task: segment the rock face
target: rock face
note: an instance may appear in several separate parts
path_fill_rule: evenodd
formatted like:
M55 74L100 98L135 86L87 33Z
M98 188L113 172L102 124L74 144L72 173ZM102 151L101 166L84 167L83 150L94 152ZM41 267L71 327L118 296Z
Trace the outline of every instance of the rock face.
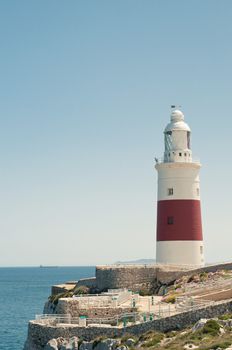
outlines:
M94 349L99 350L111 350L115 349L120 345L120 341L116 339L107 339L100 341L94 348ZM83 349L86 350L88 349Z
M79 349L80 350L93 350L93 341L89 342L85 341L83 341L80 346Z
M84 341L80 343L79 350L93 350L93 348L96 350L127 350L127 346L121 344L120 340L108 338L101 341L95 342L97 341L89 341L91 342ZM77 337L73 337L69 339L65 339L60 337L58 338L49 340L48 342L43 349L44 350L78 350L78 339Z
M69 339L60 338L54 339L52 339L45 345L44 350L78 350L78 339L77 337L73 337Z
M56 339L51 339L47 344L44 349L45 350L57 350L58 348L58 343Z
M201 319L197 322L196 323L193 327L192 330L194 332L202 328L203 328L207 321L208 320L204 318L203 320L203 318Z
M56 313L56 306L52 303L49 301L47 301L44 306L44 308L43 313L46 314L51 314Z
M135 340L132 338L128 338L126 341L126 345L130 347L134 346L135 344Z

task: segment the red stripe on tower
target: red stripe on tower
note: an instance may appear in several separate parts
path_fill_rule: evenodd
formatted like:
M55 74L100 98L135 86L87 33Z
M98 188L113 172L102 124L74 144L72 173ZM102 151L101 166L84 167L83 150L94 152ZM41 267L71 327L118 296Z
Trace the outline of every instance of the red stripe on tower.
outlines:
M179 241L190 240L195 240L202 241L202 231L201 216L200 201L194 200L167 200L158 202L157 217L157 241L170 241L175 240Z

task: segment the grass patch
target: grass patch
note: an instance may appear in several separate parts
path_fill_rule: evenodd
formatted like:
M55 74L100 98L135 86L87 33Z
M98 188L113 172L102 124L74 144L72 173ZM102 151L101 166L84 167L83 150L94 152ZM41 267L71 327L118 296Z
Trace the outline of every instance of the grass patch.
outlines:
M160 333L153 333L153 334L150 339L143 344L143 347L148 347L148 348L152 347L156 345L164 338L164 334Z
M149 289L144 288L139 290L139 295L142 296L151 296L152 295L152 291Z
M229 341L221 341L223 342L219 342L212 344L206 348L204 349L207 350L217 350L218 348L223 349L224 349L228 348L231 344L231 342Z
M177 334L177 332L175 331L171 331L165 334L166 338L172 338L176 336Z
M172 294L170 294L165 297L162 301L166 303L170 303L174 304L176 301L176 297L179 295L174 293Z
M139 341L139 348L141 349L153 350L157 349L164 350L183 350L186 344L192 344L198 346L198 350L215 350L219 348L224 349L228 348L232 343L232 334L227 329L225 334L220 335L220 326L217 321L211 319L207 321L205 325L200 329L194 332L190 328L184 329L181 331L174 331L165 333L161 333L153 331L148 332L140 336ZM163 340L162 345L159 343ZM167 338L167 342L165 341Z
M218 317L218 319L223 320L227 320L232 319L232 314L230 313L226 314L225 314Z
M77 295L88 294L89 290L89 288L85 286L79 286L81 287L76 287L73 289L69 291L64 292L53 295L51 295L48 299L52 304L56 306L57 305L60 298L68 298L74 296L72 295Z
M127 344L126 343L128 339L132 339L136 342L134 344L135 346L138 342L138 337L135 336L131 334L127 333L123 335L121 339L121 343L123 344Z
M78 286L80 287L75 287L74 290L74 295L78 295L89 294L90 290L91 289L85 286Z
M175 291L176 289L180 289L181 288L181 284L178 284L174 286Z
M220 330L220 326L217 322L217 321L210 319L212 320L208 320L204 326L200 331L201 332L203 333L201 334L207 334L212 336L216 336L218 335Z
M72 297L73 295L73 291L66 291L68 292L59 293L55 295L51 295L49 298L49 301L55 305L57 305L60 298L65 298Z
M201 272L199 276L200 278L201 283L202 282L208 279L208 274L206 272L202 272L202 274Z
M145 333L141 335L140 334L139 341L141 342L145 342L150 340L154 338L158 335L162 335L163 338L164 336L164 334L159 332L151 331L149 331Z

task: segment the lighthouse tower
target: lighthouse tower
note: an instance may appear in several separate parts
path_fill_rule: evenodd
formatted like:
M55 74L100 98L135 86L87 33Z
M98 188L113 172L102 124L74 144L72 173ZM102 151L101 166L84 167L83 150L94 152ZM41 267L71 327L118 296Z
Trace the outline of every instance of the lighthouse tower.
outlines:
M192 159L192 153L190 145L190 140L191 130L184 120L184 114L174 106L171 115L170 123L165 128L164 133L165 149L162 161L157 161L155 168L158 172L158 192L157 215L157 234L156 257L157 263L180 265L204 266L204 258L200 202L199 172L201 165L199 162Z

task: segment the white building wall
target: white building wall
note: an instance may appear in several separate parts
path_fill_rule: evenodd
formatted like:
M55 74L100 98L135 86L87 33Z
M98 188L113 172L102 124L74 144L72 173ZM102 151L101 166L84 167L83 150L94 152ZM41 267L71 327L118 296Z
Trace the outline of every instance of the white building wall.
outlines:
M199 174L200 164L192 163L159 163L155 165L158 172L158 200L191 199L200 200L200 189ZM173 189L173 194L170 195L169 189Z
M158 241L156 244L156 253L157 251L156 260L157 262L162 264L189 265L200 266L204 266L204 260L203 241Z

